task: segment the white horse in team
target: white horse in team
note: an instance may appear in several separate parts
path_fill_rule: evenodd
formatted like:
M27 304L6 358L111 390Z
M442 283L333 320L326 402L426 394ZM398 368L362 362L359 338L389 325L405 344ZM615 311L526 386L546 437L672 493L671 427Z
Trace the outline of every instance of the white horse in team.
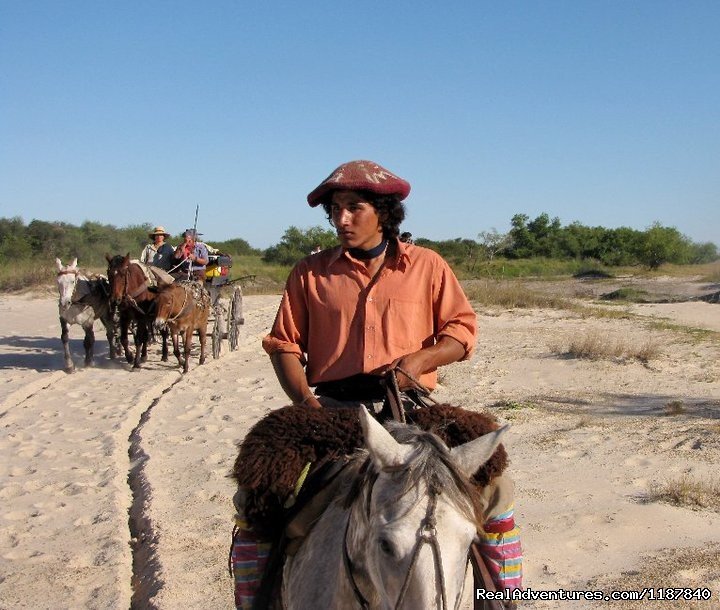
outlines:
M75 368L69 347L69 336L68 325L77 324L84 328L85 335L83 343L85 351L85 366L92 366L95 339L93 326L96 319L100 320L105 328L108 342L109 355L111 359L115 358L119 345L116 339L115 326L109 296L109 284L107 278L101 275L88 277L78 267L76 258L69 266L64 266L59 258L56 258L57 274L57 284L59 295L59 312L66 373L73 373Z
M469 548L476 535L479 516L483 511L482 501L474 494L470 476L489 459L499 444L507 426L449 450L436 435L402 424L389 424L389 432L362 408L361 420L369 461L366 468L351 468L344 483L355 490L328 507L294 556L287 558L284 569L282 598L287 610L358 608L375 610L406 609L458 609L462 601Z

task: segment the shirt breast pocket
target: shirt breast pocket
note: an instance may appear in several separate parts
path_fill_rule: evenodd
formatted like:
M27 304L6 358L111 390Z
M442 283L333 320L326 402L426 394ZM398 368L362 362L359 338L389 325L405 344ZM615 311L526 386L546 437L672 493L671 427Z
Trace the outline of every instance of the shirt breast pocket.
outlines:
M408 351L414 351L419 348L428 333L422 328L426 325L422 313L423 309L420 302L408 299L390 298L383 319L383 332L390 346Z

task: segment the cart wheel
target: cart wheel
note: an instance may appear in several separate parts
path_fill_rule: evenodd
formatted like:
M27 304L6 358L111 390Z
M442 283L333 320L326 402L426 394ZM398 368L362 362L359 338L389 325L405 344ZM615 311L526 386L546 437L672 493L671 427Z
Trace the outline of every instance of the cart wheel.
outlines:
M243 295L241 287L236 287L233 293L230 309L232 318L240 325L244 324L243 309Z
M222 339L221 325L219 321L220 317L216 314L215 321L213 327L211 336L212 340L212 350L213 358L217 360L220 356Z
M239 333L239 325L244 323L244 319L242 313L242 292L240 288L236 286L231 301L228 316L228 338L231 351L235 351L238 347Z

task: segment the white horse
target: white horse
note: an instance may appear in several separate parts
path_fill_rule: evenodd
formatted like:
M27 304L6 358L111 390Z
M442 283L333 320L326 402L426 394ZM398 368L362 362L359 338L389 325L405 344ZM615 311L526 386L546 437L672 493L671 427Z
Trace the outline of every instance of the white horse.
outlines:
M433 434L402 424L389 424L390 433L362 408L361 421L369 460L362 468L352 468L345 483L354 490L328 507L294 556L287 559L284 567L282 598L287 610L358 608L374 610L407 609L457 609L461 605L469 550L485 507L469 477L493 454L508 426L450 450Z
M109 347L109 354L111 359L115 358L119 345L116 339L115 326L109 296L109 283L105 276L86 277L77 266L77 258L70 265L64 266L59 258L56 258L57 274L57 285L59 293L59 312L66 373L73 373L75 368L70 351L68 325L75 324L82 326L85 332L84 344L85 352L85 366L92 366L95 337L93 328L95 319L100 319L105 328Z

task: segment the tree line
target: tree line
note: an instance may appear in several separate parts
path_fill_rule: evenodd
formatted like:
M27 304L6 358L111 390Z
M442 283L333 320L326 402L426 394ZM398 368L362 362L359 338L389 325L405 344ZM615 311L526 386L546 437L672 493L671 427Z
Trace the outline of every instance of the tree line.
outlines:
M543 213L531 220L527 214L515 214L511 220L511 228L506 234L493 229L479 233L477 239L458 238L438 241L420 237L414 241L438 252L452 264L471 270L482 262L503 259L513 260L538 258L595 262L607 266L625 266L640 265L654 270L664 263L684 264L707 263L718 259L718 248L714 243L695 243L675 228L654 223L644 231L623 227L618 228L590 227L574 222L563 227L558 219ZM8 263L30 259L78 258L83 266L104 265L104 253L130 253L138 257L153 227L148 224L132 225L122 228L90 221L77 226L68 223L33 220L26 225L20 217L0 218L0 262ZM228 255L255 255L272 264L292 265L318 247L325 248L338 244L332 229L316 226L305 229L289 226L279 242L264 250L253 248L246 240L239 238L223 241L214 241L210 244ZM183 236L178 235L169 239L172 244L180 243Z
M138 258L144 246L149 243L148 234L153 228L150 224L141 224L118 228L113 225L87 221L78 226L69 223L32 220L27 226L19 216L11 218L0 218L0 263L11 263L33 259L40 259L52 261L57 257L65 260L77 257L83 266L105 266L105 254L129 253ZM236 238L222 242L213 242L212 245L224 252L237 255L248 254L261 254L261 250L253 249L245 239ZM170 243L175 244L181 243L183 239L180 234L169 239Z
M551 219L548 214L542 213L532 220L525 213L512 216L510 232L501 233L494 229L478 233L478 240L463 238L438 241L420 237L415 239L415 243L435 250L452 264L466 268L498 258L514 260L538 258L595 262L605 266L627 266L640 265L654 270L664 263L685 264L707 263L718 259L718 247L713 243L696 243L680 233L676 228L663 226L656 222L644 231L623 227L611 229L600 227L588 227L576 222L562 226L558 218ZM280 242L264 251L263 259L267 262L289 265L304 257L317 245L328 247L337 243L334 232L320 227L313 227L307 230L290 227L283 236Z

